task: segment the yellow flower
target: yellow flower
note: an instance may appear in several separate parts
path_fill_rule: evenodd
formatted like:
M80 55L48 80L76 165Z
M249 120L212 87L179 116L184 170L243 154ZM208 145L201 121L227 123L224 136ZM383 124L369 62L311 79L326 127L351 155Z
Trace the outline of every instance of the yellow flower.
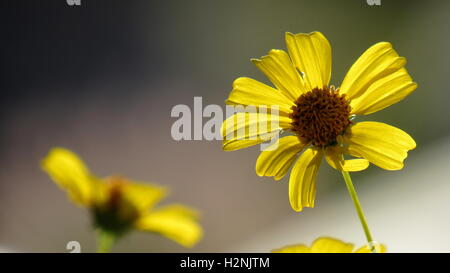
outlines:
M286 246L282 248L278 249L272 250L273 253L371 253L370 248L366 245L354 251L354 244L346 243L336 239L328 237L320 237L314 241L310 247L301 244L297 245ZM386 253L386 247L383 245L377 245L376 247L377 253Z
M283 137L276 141L273 147L262 152L256 162L256 171L259 176L269 176L279 180L285 176L293 164L289 185L289 197L292 208L296 211L301 211L303 207L313 207L316 193L316 175L323 156L333 168L342 171L360 171L366 169L370 162L386 170L400 170L408 151L416 147L415 141L405 132L387 124L376 122L353 122L354 115L365 115L373 113L400 101L416 89L417 84L413 82L405 68L406 58L398 56L389 42L380 42L369 48L351 67L339 88L330 85L331 71L331 48L327 39L318 31L308 34L286 34L286 42L289 54L282 50L271 50L266 57L251 60L270 80L276 88L271 87L250 78L242 77L235 80L227 104L233 105L254 106L261 111L256 113L240 112L225 120L222 126L223 149L227 151L240 149L264 142L278 136L281 131L290 131L293 135ZM278 120L278 126L265 126L274 120ZM357 158L344 160L344 154ZM274 107L278 108L278 116L271 111ZM257 132L251 130L250 126L258 126ZM245 132L242 137L236 132ZM301 151L305 151L298 158Z
M132 229L158 233L186 247L192 247L201 239L203 231L198 222L198 212L185 206L177 204L168 205L155 209L155 205L167 196L167 188L146 183L136 183L119 176L112 176L104 179L98 178L91 173L80 158L72 152L63 148L53 148L48 155L42 162L42 167L61 188L68 193L69 198L78 205L89 209L92 214L95 225L103 231L117 235L120 235Z

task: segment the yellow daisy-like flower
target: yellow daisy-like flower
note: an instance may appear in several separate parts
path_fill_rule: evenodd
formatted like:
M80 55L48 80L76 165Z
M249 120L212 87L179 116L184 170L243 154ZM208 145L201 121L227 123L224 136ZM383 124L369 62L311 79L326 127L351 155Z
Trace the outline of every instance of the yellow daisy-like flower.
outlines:
M113 176L102 179L93 175L78 156L69 150L62 148L53 148L48 155L42 162L42 167L50 176L55 183L68 193L70 199L78 205L89 209L92 214L95 225L105 232L120 235L132 229L158 233L186 247L192 247L201 239L203 232L198 222L198 212L184 205L174 204L155 208L155 205L168 195L167 188L146 183L136 183L119 176Z
M285 176L293 164L289 185L289 197L292 208L296 211L301 211L305 207L313 207L316 193L316 175L323 157L334 168L341 171L360 171L366 169L370 162L386 170L400 170L408 151L416 147L415 141L405 132L387 124L376 122L352 122L353 115L365 115L373 113L400 101L416 89L417 84L413 82L405 67L406 59L399 56L389 42L380 42L369 48L351 67L339 88L330 85L332 59L331 54L331 47L327 39L319 31L308 34L286 34L286 42L289 54L282 50L271 50L266 57L251 60L270 80L276 88L271 87L250 78L242 77L235 80L227 104L233 105L254 106L258 109L265 108L264 112L251 113L245 112L237 113L226 120L222 126L223 149L227 151L241 149L270 140L284 130L290 131L294 135L282 137L275 144L277 148L264 150L256 161L256 171L259 176L269 176L279 180ZM274 120L278 120L278 126L262 126ZM345 161L344 154L357 158ZM275 106L278 110L278 115L271 113ZM258 131L248 129L256 124ZM235 133L244 131L243 137Z
M286 246L282 248L278 249L272 250L273 253L373 253L367 245L355 250L353 244L344 242L333 238L327 237L320 237L314 241L310 247L303 245L304 244ZM386 246L378 244L376 247L376 253L386 253Z

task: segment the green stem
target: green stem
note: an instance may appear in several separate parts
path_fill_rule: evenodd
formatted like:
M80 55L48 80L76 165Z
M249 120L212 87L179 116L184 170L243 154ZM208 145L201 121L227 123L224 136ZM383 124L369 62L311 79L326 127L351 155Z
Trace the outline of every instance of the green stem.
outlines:
M97 239L97 252L100 253L108 253L112 250L111 249L115 243L116 239L116 237L113 233L104 231L105 230L99 229L98 228Z
M365 216L363 211L357 194L352 182L349 172L345 171L341 171L344 178L347 188L355 207L359 218L361 223L366 237L368 242L368 245L371 251L375 253L377 252L376 245L375 247L376 242L374 241Z

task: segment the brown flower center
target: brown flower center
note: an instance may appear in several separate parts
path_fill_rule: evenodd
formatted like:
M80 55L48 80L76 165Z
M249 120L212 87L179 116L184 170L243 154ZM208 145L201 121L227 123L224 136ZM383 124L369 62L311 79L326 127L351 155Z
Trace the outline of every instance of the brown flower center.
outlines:
M293 112L289 115L292 120L292 130L301 138L311 143L316 146L323 147L336 144L336 139L338 135L342 134L351 122L349 118L350 116L351 107L346 100L345 95L340 95L338 89L326 87L322 89L316 88L300 96L296 101L296 105L292 107Z
M124 194L128 183L127 179L117 175L105 178L104 184L105 182L104 200L95 207L93 211L94 222L97 227L99 227L105 231L112 232L116 234L124 233L129 230L133 222L134 222L138 215L133 206Z
M126 179L120 176L116 175L114 176L108 177L106 180L108 192L108 196L107 205L111 210L116 210L120 207L120 203L123 197L123 189L126 185Z

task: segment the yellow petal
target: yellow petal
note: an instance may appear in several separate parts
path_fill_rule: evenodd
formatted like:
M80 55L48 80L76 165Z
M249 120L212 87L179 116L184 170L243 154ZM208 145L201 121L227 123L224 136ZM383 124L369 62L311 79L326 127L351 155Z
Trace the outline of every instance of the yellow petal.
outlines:
M370 247L366 245L360 248L353 252L356 253L372 253L371 249L369 248ZM379 244L375 247L377 247L377 253L387 253L387 249L385 245Z
M257 106L257 107L264 106L269 109L273 106L278 106L278 109L281 115L288 116L291 111L290 108L295 104L284 96L283 96L281 92L269 86L250 78L242 77L237 79L233 83L233 88L226 103L232 105Z
M279 131L269 133L260 135L257 140L241 140L237 139L225 140L223 142L223 146L222 146L224 151L233 151L242 149L250 147L270 140L276 137L279 133Z
M364 52L352 66L345 77L343 82L340 88L340 92L347 95L347 99L350 100L354 99L360 96L375 82L397 71L406 64L406 59L398 56L390 43L386 42L381 42L374 45Z
M328 149L326 155L326 159L329 165L335 169L340 171L344 171L353 172L365 170L369 165L369 161L365 159L356 159L344 160L343 155L342 153L337 152L333 149Z
M316 188L316 178L318 170L323 154L323 152L314 148L309 148L303 153L295 164L290 175L289 188L289 197L292 208L296 211L301 211L305 207L313 207L314 203Z
M310 253L310 248L304 245L289 245L291 246L286 246L282 248L272 250L272 253Z
M230 151L244 148L264 142L269 140L277 135L281 129L286 129L290 128L291 119L287 117L268 114L242 112L244 113L237 113L224 121L221 128L223 139L223 149L226 151Z
M371 253L370 249L367 245L360 248L353 252L354 245L350 243L346 243L340 240L329 237L320 237L313 242L311 247L306 246L302 244L294 245L290 245L277 249L272 250L273 253ZM377 253L386 253L386 246L381 244L377 244Z
M282 50L271 50L267 56L263 56L260 60L258 59L252 59L252 62L269 78L271 82L289 98L294 101L303 93L308 91L305 86L303 79L295 68L286 52Z
M198 212L182 205L169 205L147 214L136 221L135 226L136 228L144 231L155 232L160 234L186 247L192 247L203 237L203 230L198 221Z
M307 144L302 143L297 136L287 136L281 138L275 143L268 147L268 151L263 151L258 158L256 164L256 173L260 176L275 176L275 179L278 180L282 178L287 172L295 160L297 155ZM273 149L271 147L277 147Z
M331 47L328 41L321 32L313 32L309 34L300 33L298 34L286 33L286 42L288 50L293 62L297 69L304 73L304 77L307 83L308 90L318 87L319 88L323 88L324 86L328 86L331 76L331 66L332 62Z
M121 197L123 201L131 205L138 212L142 214L147 212L156 205L160 201L167 196L168 192L166 187L159 186L146 183L141 183L129 182L123 185Z
M398 102L407 96L417 88L417 84L413 82L405 68L403 68L375 82L360 96L350 102L352 109L352 114L356 114L367 115L378 111Z
M351 253L354 247L353 244L346 243L336 239L327 237L321 237L314 241L311 248L311 253Z
M70 199L80 206L91 206L95 200L100 182L98 179L91 175L88 169L80 158L74 153L69 150L62 148L52 148L46 158L42 160L41 165L44 171L46 171L55 183L68 193Z
M368 160L372 163L386 170L398 170L403 168L403 161L407 156L407 151L415 148L417 143L405 132L395 127L383 123L375 122L360 122L351 127L345 135L344 140L348 145L348 153L353 156L362 157Z

